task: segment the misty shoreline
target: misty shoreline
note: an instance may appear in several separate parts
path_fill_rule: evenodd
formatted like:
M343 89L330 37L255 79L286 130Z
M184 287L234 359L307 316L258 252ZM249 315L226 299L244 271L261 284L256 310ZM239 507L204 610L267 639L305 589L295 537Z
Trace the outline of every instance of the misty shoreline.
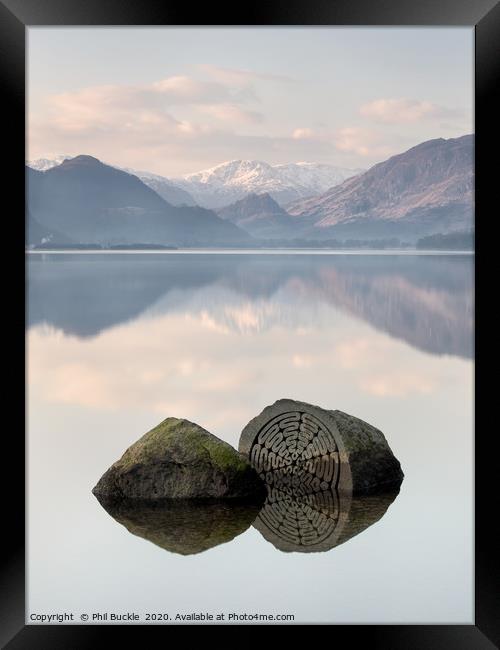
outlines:
M475 250L407 249L339 249L309 248L282 248L262 249L228 248L218 249L212 248L191 248L165 249L73 249L69 248L65 249L60 248L48 249L25 249L26 254L108 254L112 255L123 254L167 254L171 255L180 254L247 254L251 255L266 254L294 254L301 255L305 254L324 255L417 255L475 255Z

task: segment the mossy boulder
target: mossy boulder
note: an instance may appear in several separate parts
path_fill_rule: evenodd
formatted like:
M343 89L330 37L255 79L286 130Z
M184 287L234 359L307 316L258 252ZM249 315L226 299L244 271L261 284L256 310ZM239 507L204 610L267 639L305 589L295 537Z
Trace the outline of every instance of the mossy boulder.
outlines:
M108 469L93 489L93 493L101 500L140 499L227 499L264 500L266 492L264 485L245 457L230 446L198 425L185 419L167 418L128 448L119 460Z

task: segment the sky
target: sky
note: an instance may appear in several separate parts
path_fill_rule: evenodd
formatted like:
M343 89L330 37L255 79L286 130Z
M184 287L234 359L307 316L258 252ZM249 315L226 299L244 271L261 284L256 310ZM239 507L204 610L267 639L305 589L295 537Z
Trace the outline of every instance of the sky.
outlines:
M88 153L109 164L175 177L205 169L233 159L262 160L272 164L304 161L326 163L349 168L366 168L428 139L456 137L473 132L474 44L473 28L453 28L239 27L65 28L29 27L28 32L27 130L26 159Z

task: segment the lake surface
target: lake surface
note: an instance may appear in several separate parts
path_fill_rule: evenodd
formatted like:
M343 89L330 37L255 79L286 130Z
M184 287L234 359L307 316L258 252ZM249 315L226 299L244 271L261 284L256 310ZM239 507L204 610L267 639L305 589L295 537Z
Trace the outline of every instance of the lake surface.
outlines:
M78 623L82 614L135 612L144 620L145 613L178 613L247 614L293 614L296 622L368 623L473 623L473 255L273 253L245 253L37 254L28 256L28 615L70 612ZM90 491L102 474L135 440L169 415L191 419L237 448L241 429L267 405L284 396L353 414L382 430L406 474L398 497L384 505L368 527L330 549L303 553L266 535L255 514L239 513L233 540L211 534L217 545L184 556L127 530L99 504ZM213 528L213 514L199 523Z

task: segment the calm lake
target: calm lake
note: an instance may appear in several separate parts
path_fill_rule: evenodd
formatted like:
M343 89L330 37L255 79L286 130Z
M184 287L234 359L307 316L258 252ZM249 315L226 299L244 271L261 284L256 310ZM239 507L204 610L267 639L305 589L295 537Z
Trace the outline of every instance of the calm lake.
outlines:
M30 614L72 612L77 623L83 614L135 612L143 618L148 613L188 614L195 612L235 614L293 614L296 622L369 623L473 623L473 255L273 253L243 253L28 254L28 623ZM310 553L277 548L249 521L234 539L190 555L171 552L127 530L103 509L90 491L103 473L136 439L168 416L190 419L236 447L243 427L267 405L286 397L353 414L383 431L406 476L399 494L375 523L331 550Z

